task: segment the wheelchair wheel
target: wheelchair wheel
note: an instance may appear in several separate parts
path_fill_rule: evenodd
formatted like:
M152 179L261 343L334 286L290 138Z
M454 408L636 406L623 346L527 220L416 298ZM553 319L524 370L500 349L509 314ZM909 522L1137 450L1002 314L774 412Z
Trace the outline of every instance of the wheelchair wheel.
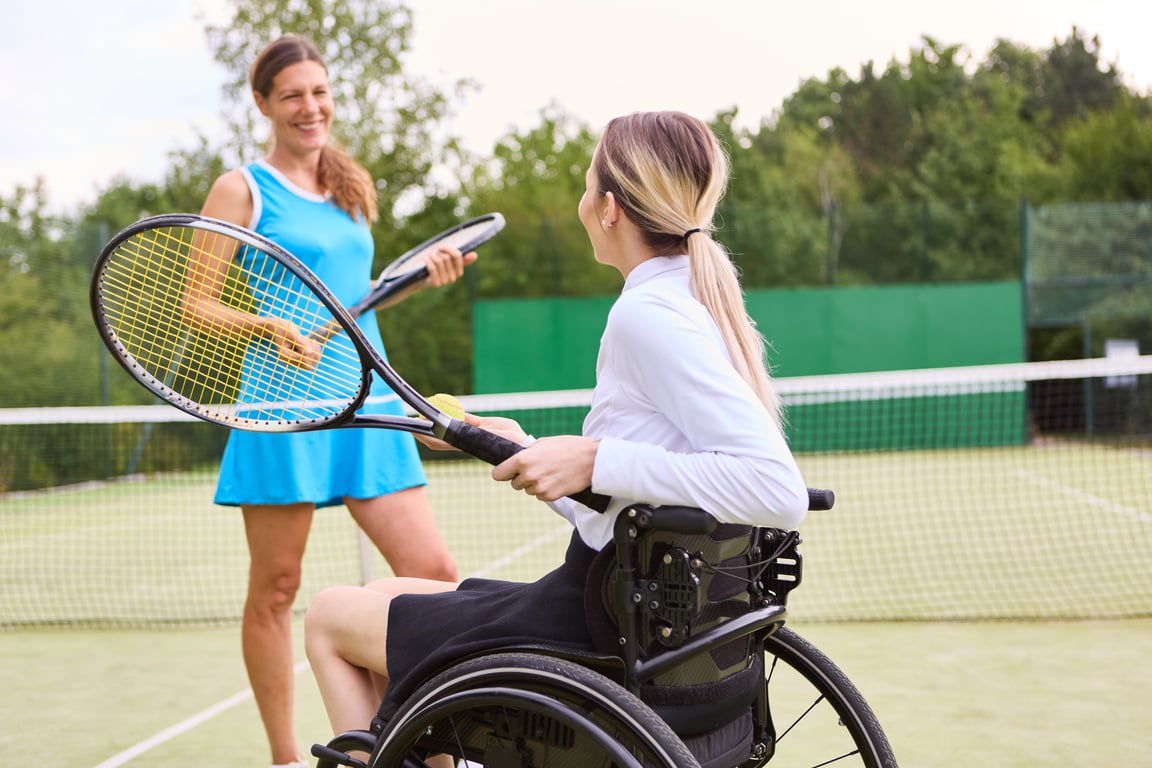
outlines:
M766 640L765 674L767 681L767 705L775 737L758 760L760 765L770 762L774 766L863 766L867 768L896 768L897 764L891 747L877 718L857 688L829 658L805 639L785 626Z
M540 654L506 653L480 657L457 664L428 681L415 692L386 727L368 764L373 768L424 765L423 760L434 754L448 754L472 766L534 768L698 768L697 761L662 719L631 693L606 677L572 662Z

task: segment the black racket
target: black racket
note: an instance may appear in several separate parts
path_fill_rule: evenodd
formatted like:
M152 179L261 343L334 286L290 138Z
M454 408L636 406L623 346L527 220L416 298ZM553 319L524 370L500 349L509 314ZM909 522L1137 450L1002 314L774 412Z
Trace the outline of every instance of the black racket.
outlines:
M380 274L369 293L357 303L347 309L354 319L392 296L428 276L426 260L442 246L454 247L465 254L475 250L498 234L505 227L505 221L501 213L491 213L471 219L444 231L414 247L390 263Z
M379 427L432 436L494 465L522 449L516 443L458 420L436 407L401 378L364 337L352 316L307 267L278 245L255 233L229 223L190 214L170 214L145 219L121 231L102 249L93 273L90 296L93 316L105 343L121 365L145 387L179 409L204 420L247 431L286 432L339 427ZM369 391L374 372L423 418L356 413ZM572 498L598 511L604 511L610 498L585 489Z

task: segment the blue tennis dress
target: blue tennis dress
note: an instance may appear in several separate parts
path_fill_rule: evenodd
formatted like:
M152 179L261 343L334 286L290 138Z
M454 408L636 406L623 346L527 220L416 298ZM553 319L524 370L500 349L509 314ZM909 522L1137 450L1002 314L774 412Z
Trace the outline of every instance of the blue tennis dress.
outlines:
M332 429L297 433L231 432L223 454L214 501L221 505L276 505L310 501L320 507L342 504L344 497L370 498L427 483L412 435L386 429ZM328 199L301 190L263 159L241 169L252 193L255 208L250 228L281 245L307 265L346 307L368 293L374 248L370 230L364 222L357 222ZM359 412L404 415L403 403L381 379L374 377L369 397ZM359 318L359 325L376 350L384 350L375 314L369 311Z

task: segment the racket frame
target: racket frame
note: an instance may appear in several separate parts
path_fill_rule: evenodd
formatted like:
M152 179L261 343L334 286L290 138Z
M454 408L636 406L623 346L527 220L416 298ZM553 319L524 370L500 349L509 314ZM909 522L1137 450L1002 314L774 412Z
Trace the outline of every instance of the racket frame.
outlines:
M93 319L106 346L120 365L135 379L154 394L175 407L200 419L236 429L263 432L298 432L341 427L376 427L403 431L437 438L491 464L498 464L524 448L514 442L453 417L437 408L401 377L366 338L353 317L315 274L300 260L268 238L229 222L193 214L163 214L140 220L117 233L103 248L93 268L89 296ZM333 320L347 333L359 357L362 377L359 392L343 410L328 418L275 424L253 420L249 426L215 416L202 405L176 391L139 363L111 326L104 309L103 278L119 249L133 238L148 231L176 227L194 229L222 235L259 250L276 261L298 279L332 315ZM368 395L374 371L394 392L422 418L381 414L357 414ZM571 496L588 507L603 512L611 498L586 489Z
M459 245L457 249L466 254L473 251L496 236L505 227L505 220L502 214L493 212L467 220L443 231L410 249L392 261L379 275L373 287L365 297L348 308L348 313L355 318L401 291L427 278L428 274L427 268L423 265L409 272L390 277L390 272L396 272L399 267L421 253L465 229L487 222L490 225L478 231L475 235Z

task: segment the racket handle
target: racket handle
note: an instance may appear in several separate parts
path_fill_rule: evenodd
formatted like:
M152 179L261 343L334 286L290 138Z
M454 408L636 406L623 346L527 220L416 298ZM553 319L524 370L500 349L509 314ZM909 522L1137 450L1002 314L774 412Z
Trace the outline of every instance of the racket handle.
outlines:
M569 495L570 498L597 512L605 512L611 500L611 497L594 492L589 488L582 491Z
M524 448L519 444L488 431L455 419L444 436L445 441L471 455L493 465L498 465ZM604 512L612 498L586 489L569 496L574 500L598 512Z

